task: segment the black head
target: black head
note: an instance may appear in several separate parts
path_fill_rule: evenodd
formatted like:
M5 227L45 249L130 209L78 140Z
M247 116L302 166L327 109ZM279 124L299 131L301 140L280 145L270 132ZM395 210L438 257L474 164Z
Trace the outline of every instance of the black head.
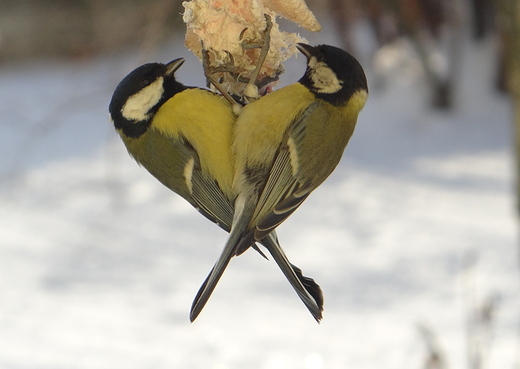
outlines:
M367 80L363 69L359 63L352 55L345 51L336 47L328 45L319 45L314 47L309 45L298 43L297 47L307 58L307 67L305 75L298 81L320 98L336 106L345 105L354 93L360 90L368 91Z
M163 103L177 93L187 88L175 80L174 73L185 61L181 58L166 64L156 63L151 63L140 66L125 77L116 88L109 106L109 111L110 117L117 129L122 129L124 134L127 136L136 138L143 134L148 128L152 120L154 115Z

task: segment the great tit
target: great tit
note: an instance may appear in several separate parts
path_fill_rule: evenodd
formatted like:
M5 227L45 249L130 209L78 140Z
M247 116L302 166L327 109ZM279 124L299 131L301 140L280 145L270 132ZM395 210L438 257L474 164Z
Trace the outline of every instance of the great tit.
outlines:
M304 75L298 82L270 93L244 107L235 125L233 148L235 155L234 191L237 195L234 205L235 211L230 236L221 255L205 281L192 305L191 318L195 318L203 308L232 257L241 254L255 242L269 234L300 206L305 199L331 174L339 162L347 144L354 131L358 116L368 97L367 81L362 67L352 55L338 48L327 45L311 46L298 43L297 48L307 57L307 67Z
M110 118L131 156L164 185L184 198L207 218L229 232L234 214L233 201L235 195L233 187L234 167L234 156L231 149L235 118L230 103L220 96L204 89L188 87L176 81L174 73L185 61L181 58L166 64L156 63L146 64L137 68L124 78L116 88L109 106ZM320 287L310 278L303 276L301 270L290 263L280 246L274 232L260 241L269 251L299 296L316 319L320 318L323 305L323 299ZM256 245L251 245L263 255Z

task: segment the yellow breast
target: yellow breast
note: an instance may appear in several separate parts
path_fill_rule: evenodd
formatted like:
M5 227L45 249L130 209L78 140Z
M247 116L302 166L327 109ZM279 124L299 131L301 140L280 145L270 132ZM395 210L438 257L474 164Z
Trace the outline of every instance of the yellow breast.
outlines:
M233 198L232 184L234 171L234 161L231 149L233 130L235 119L230 104L224 99L208 91L196 88L186 90L175 95L162 105L153 120L152 126L164 134L177 139L181 136L187 139L193 146L199 156L203 172L207 173L218 182L221 188L229 198Z
M313 102L314 96L309 90L298 82L275 91L244 107L236 123L234 144L233 148L236 156L236 167L238 173L247 165L271 162L283 138L285 132L290 123Z

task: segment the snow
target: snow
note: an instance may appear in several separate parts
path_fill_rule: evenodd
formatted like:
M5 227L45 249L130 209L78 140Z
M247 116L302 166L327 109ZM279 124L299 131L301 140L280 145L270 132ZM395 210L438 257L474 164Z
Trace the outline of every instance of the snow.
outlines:
M446 113L430 110L422 78L393 75L381 89L370 72L371 95L339 168L277 232L291 260L322 286L325 296L324 321L318 326L272 261L267 262L251 251L233 260L205 309L192 325L187 318L191 302L226 241L227 235L166 189L130 158L107 120L107 106L114 87L128 71L141 63L132 53L76 62L43 61L4 66L0 72L0 177L0 368L203 368L214 369L251 368L271 369L372 368L422 368L427 350L416 326L424 325L434 333L450 368L466 367L466 323L473 309L490 296L499 297L494 323L494 340L486 368L512 368L519 365L519 282L510 101L492 90L494 44L492 40L482 45L466 45L456 110ZM188 60L178 73L184 84L203 85L201 68L178 41L156 59L165 62L182 55ZM290 83L300 76L304 58L297 58L287 68L283 83Z

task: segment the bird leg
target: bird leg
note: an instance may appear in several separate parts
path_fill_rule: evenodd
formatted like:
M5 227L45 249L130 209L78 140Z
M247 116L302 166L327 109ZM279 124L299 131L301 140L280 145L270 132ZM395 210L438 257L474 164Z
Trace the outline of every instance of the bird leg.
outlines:
M208 51L204 48L203 44L201 50L202 50L203 62L204 73L208 82L211 84L229 101L232 106L233 113L237 116L239 115L242 109L242 105L241 105L224 89L220 83L213 78L212 73L215 72L211 70Z
M257 48L261 45L261 50L259 55L257 64L251 75L251 77L249 81L244 89L243 94L249 101L253 101L259 98L258 88L256 84L257 79L268 53L270 46L270 32L272 28L273 24L269 15L265 14L266 25L266 29L264 31L264 35L263 44L257 43L248 43L246 40L242 41L242 48L246 49Z

